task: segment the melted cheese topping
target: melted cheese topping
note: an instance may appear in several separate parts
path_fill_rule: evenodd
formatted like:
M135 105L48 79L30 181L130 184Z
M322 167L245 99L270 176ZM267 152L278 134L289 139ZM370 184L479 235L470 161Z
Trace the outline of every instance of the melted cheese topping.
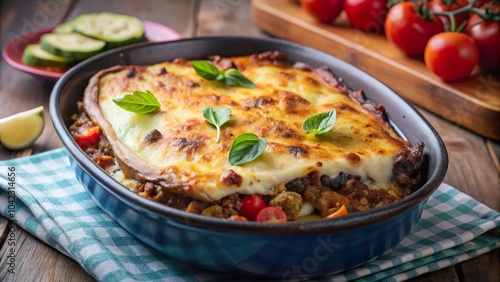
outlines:
M401 140L388 124L380 120L372 113L309 71L284 66L253 64L246 57L232 58L239 70L258 86L254 89L223 85L215 81L207 81L197 75L188 62L177 63L167 62L146 67L136 67L137 73L131 77L128 69L110 73L101 78L99 85L99 105L103 114L112 127L119 141L151 166L174 175L190 195L203 200L214 201L235 193L275 195L278 184L285 183L314 171L333 177L341 172L358 175L371 187L383 188L394 187L391 181L393 165L393 154L408 144ZM267 148L255 161L239 166L229 165L228 152L235 137L244 133L253 133L267 138ZM144 115L127 112L116 105L112 100L133 92L150 90L162 105L160 111ZM331 131L320 136L305 133L301 128L303 121L312 115L332 109L337 111L336 123ZM232 112L231 120L222 126L220 143L216 143L216 129L203 118L202 109L208 106L230 108ZM221 180L221 176L231 169L243 178L241 185L228 184ZM156 128L163 136L156 142L145 142L146 136Z

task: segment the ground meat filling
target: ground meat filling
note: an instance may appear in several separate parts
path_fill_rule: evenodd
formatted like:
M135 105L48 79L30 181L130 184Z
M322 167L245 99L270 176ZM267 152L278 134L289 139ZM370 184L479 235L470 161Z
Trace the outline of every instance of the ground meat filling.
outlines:
M295 192L285 191L275 196L270 200L269 205L274 206L280 207L287 215L287 220L295 220L299 218L299 214L301 210L302 206L302 196Z
M96 143L84 148L83 149L88 156L98 165L102 168L105 169L116 164L112 149L107 139L100 135L97 143ZM71 118L73 122L69 128L71 135L74 137L79 134L83 130L95 126L84 111L83 108L83 104L80 102L77 104L78 114L74 114Z
M398 151L394 157L393 180L398 186L405 188L410 188L416 186L421 180L420 168L423 160L423 153L424 143L419 143L414 146L409 148Z

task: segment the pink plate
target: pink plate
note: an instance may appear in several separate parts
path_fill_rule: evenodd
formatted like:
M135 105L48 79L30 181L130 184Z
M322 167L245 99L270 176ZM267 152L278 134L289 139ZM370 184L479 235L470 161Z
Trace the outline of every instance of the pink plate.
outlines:
M57 81L66 71L54 68L33 67L35 66L26 65L22 60L22 55L25 48L28 44L38 43L43 34L51 32L54 28L28 33L16 37L9 41L3 50L2 54L7 64L20 71L25 72L48 80ZM180 34L171 28L155 22L143 20L145 31L145 37L150 42L157 42L177 40L181 38Z

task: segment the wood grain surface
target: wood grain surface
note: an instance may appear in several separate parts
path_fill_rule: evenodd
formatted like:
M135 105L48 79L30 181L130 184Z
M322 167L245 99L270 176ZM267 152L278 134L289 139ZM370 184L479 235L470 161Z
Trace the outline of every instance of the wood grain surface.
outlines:
M453 83L446 83L429 71L421 58L408 58L386 39L384 35L368 34L350 27L344 13L336 20L334 25L319 24L298 5L289 0L254 0L252 7L254 21L257 25L274 36L298 42L321 50L329 53L356 66L379 79L408 100L468 129L488 137L500 140L500 75L484 74L477 69L469 78Z
M0 3L1 33L1 47L5 46L10 37L21 34L31 27L39 29L51 27L80 13L96 11L109 11L132 14L171 26L186 36L244 35L249 36L269 36L253 23L250 11L251 5L249 1L241 0L203 0L198 13L195 5L182 0L102 1L83 0L75 1L68 0L48 1L1 1ZM500 210L500 144L464 129L428 111L419 109L436 129L446 144L451 159L445 182L470 195L496 210ZM6 255L7 251L6 238L9 232L10 225L6 218L0 216L0 281L95 281L79 264L17 227L16 231L17 249L17 272L14 276L6 272ZM31 148L19 151L10 151L0 147L0 160L35 154L62 146L52 127L48 113L48 102L53 84L45 82L35 77L14 70L2 60L0 67L0 118L41 105L46 106L45 118L47 122L43 133ZM447 268L420 276L410 281L498 281L500 265L500 249ZM56 12L52 12L46 21L33 21L35 15L55 9L46 3L60 3ZM427 89L408 89L418 95ZM348 55L353 53L347 46L345 51ZM25 23L31 21L32 26Z

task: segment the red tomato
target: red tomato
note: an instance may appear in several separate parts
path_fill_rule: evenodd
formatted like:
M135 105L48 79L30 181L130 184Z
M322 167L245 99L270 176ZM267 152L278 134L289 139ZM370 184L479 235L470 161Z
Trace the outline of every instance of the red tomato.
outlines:
M330 24L338 17L341 12L343 8L343 0L300 0L301 6L311 15L321 23Z
M358 29L362 30L366 32L377 33L382 33L384 29L384 24L388 11L387 4L387 0L345 0L344 4L344 8L347 15L349 21L352 26Z
M245 217L249 220L255 220L255 218L260 211L266 207L266 205L264 201L260 196L256 195L248 195L244 197L243 197L241 201L242 205L239 211L239 215Z
M400 2L390 9L385 22L385 32L388 39L392 42L408 56L420 56L424 54L426 44L431 37L436 34L444 31L443 25L436 19L429 21L422 19L417 13L415 9L416 7L413 2Z
M434 12L453 11L458 9L462 7L461 5L455 2L450 5L448 5L442 0L433 0L430 4L430 9ZM458 14L455 18L456 24L456 28L457 28L466 22L468 21L469 15L468 13L460 13L462 14ZM435 16L445 25L447 25L451 24L450 21L449 17L443 16Z
M471 17L468 23L468 28L464 31L473 38L477 45L479 52L479 65L482 70L486 72L500 72L500 22L491 21L474 24L481 19L478 15L474 14ZM500 6L499 8L496 10L500 10Z
M99 138L100 131L99 127L95 126L94 127L82 128L79 129L77 134L74 134L73 136L76 142L81 148L85 148L90 146L96 144Z
M275 206L268 206L260 211L257 216L255 220L259 222L287 222L287 216L285 212L280 208Z
M424 59L427 66L431 71L446 81L454 81L468 77L478 61L478 49L473 39L469 36L465 34L456 32L444 32L436 35L431 38L426 46Z

